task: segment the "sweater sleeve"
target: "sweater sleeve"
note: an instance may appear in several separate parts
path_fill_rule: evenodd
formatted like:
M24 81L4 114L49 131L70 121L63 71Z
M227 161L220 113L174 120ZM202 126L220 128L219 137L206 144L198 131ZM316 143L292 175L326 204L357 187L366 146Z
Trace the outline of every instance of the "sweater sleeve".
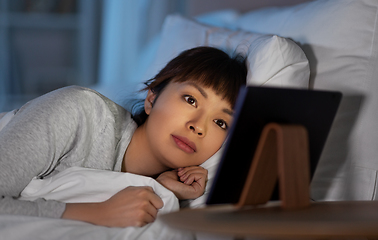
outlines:
M71 92L70 88L53 92L38 98L28 103L19 110L13 118L0 132L0 214L30 215L34 216L53 217L57 218L61 216L65 209L65 204L60 202L41 199L32 202L19 200L17 199L22 191L34 177L42 177L50 172L59 164L75 142L75 132L78 127L80 115L76 113L78 112L77 99L71 99Z

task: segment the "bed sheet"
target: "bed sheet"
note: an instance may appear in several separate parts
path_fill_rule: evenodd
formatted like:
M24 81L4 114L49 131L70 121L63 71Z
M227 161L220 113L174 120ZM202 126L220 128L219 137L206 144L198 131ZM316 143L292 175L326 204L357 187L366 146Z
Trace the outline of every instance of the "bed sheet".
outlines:
M159 220L154 223L149 225L141 230L134 228L110 228L88 224L83 222L68 220L43 218L26 216L0 215L0 233L1 239L16 240L34 239L47 240L55 239L64 240L73 240L71 239L80 240L130 240L134 239L143 240L153 239L160 240L182 240L190 240L195 239L192 234L183 232L169 228L162 224Z

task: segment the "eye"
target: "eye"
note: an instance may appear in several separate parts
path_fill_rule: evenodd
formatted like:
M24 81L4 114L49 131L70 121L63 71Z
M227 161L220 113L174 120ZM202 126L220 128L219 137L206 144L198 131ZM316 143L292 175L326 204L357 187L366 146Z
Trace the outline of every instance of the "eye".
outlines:
M223 120L219 119L216 119L214 120L215 124L216 124L221 128L224 130L227 130L228 128L228 127L227 123Z
M184 98L187 103L195 107L197 107L197 102L195 98L189 95L185 95Z

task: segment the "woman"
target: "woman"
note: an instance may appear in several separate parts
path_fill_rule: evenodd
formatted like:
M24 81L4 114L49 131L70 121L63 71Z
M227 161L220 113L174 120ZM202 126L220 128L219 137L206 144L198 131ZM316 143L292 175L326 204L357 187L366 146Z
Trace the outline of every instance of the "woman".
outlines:
M142 226L153 221L163 204L161 200L150 187L129 187L119 192L105 202L97 203L64 203L39 199L33 202L17 200L23 189L34 177L43 178L73 166L128 172L153 177L164 186L174 192L179 199L193 199L203 194L206 183L207 171L199 166L219 149L226 137L228 128L232 121L233 108L239 88L245 84L247 72L244 61L237 58L231 58L225 53L212 47L199 47L185 51L166 65L146 87L148 91L143 110L134 116L113 102L93 90L79 87L63 88L40 97L28 103L20 109L0 133L0 214L14 214L73 219L110 227Z

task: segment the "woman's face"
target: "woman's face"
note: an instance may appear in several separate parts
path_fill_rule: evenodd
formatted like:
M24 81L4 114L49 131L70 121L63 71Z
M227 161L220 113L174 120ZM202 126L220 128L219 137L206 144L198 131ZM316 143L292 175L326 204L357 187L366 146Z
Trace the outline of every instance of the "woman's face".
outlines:
M169 83L154 102L156 95L150 91L145 101L145 111L149 116L145 124L148 143L153 154L162 164L170 168L176 168L197 165L201 164L215 153L221 146L226 137L230 125L232 121L232 115L233 111L229 102L223 99L211 89L190 81L181 83L173 82Z

